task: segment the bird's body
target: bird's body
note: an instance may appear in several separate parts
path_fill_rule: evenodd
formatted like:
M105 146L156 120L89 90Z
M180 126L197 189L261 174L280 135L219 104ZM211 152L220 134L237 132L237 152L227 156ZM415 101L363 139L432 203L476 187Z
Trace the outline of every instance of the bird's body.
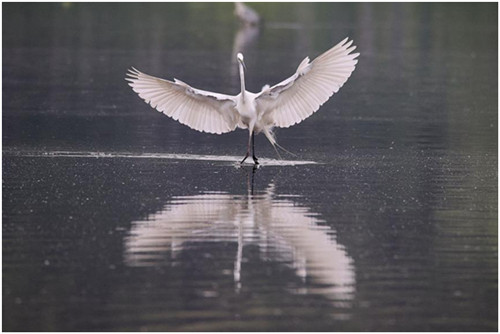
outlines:
M254 122L254 131L259 133L257 126L258 124L260 129L262 127L258 119L258 114L255 103L255 94L247 92L244 99L241 94L236 97L236 110L238 111L240 118L240 122L239 127L245 129L251 127L251 123Z
M272 133L273 127L288 127L298 123L311 115L338 90L348 79L355 67L359 53L350 53L356 48L346 39L319 56L312 63L307 56L299 65L294 75L273 86L265 85L259 94L246 91L244 62L242 53L237 54L241 86L241 92L235 96L216 93L196 89L179 80L170 81L151 76L134 69L129 70L127 80L135 92L154 108L179 122L199 131L220 134L232 131L238 127L249 130L249 137L246 155L242 162L249 156L255 133L263 132L274 147L277 143ZM253 152L254 163L259 163Z

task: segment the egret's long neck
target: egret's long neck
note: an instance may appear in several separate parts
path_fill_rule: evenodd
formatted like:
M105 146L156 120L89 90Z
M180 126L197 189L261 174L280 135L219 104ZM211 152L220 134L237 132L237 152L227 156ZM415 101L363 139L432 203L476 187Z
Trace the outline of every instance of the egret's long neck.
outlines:
M241 62L240 61L239 66L240 79L241 85L241 93L242 99L244 102L245 98L245 77L244 68Z

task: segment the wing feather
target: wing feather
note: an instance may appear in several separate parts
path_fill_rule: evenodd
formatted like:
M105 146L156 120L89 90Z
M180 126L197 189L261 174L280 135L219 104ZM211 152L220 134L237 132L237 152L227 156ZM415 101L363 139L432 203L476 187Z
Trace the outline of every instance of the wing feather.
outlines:
M273 125L280 127L287 127L300 122L310 116L335 93L340 89L350 76L355 67L359 53L350 53L357 47L352 45L353 41L347 38L319 56L309 64L309 58L305 58L299 65L295 74L270 88L265 89L257 96L256 101L263 118Z
M202 132L215 133L219 134L232 131L236 128L239 120L239 115L236 109L236 101L234 96L227 95L210 92L194 88L179 80L174 79L174 82L154 77L141 72L132 67L127 73L126 79L132 88L145 102L150 104L154 108L168 116L191 128Z

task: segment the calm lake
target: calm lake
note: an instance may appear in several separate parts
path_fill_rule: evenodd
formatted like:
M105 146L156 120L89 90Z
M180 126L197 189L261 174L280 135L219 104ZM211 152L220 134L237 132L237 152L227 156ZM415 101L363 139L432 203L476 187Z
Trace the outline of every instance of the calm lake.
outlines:
M2 126L2 255L3 331L498 331L498 3L249 3L261 16L260 26L246 28L237 21L232 3L3 3ZM347 37L352 38L360 54L356 69L345 85L309 119L288 129L276 129L277 142L295 155L284 153L281 161L262 134L255 141L260 168L237 163L245 154L248 132L241 130L219 136L196 132L157 112L141 100L125 82L125 72L132 66L146 73L169 79L178 78L199 89L229 94L240 93L235 53L244 52L247 68L247 89L253 92L291 76L306 55L312 59Z

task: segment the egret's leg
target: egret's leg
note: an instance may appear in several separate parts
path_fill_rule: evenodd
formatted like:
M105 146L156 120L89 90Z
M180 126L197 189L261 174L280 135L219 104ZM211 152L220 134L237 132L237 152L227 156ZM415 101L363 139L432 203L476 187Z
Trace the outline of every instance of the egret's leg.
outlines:
M251 132L249 138L248 144L247 147L247 151L245 156L241 162L239 163L241 164L245 163L244 162L248 157L250 153L250 150L253 137L253 132Z
M252 157L254 161L255 164L259 164L258 160L255 154L254 136L254 135L252 132L252 140L251 138L252 144L252 151L253 155Z

